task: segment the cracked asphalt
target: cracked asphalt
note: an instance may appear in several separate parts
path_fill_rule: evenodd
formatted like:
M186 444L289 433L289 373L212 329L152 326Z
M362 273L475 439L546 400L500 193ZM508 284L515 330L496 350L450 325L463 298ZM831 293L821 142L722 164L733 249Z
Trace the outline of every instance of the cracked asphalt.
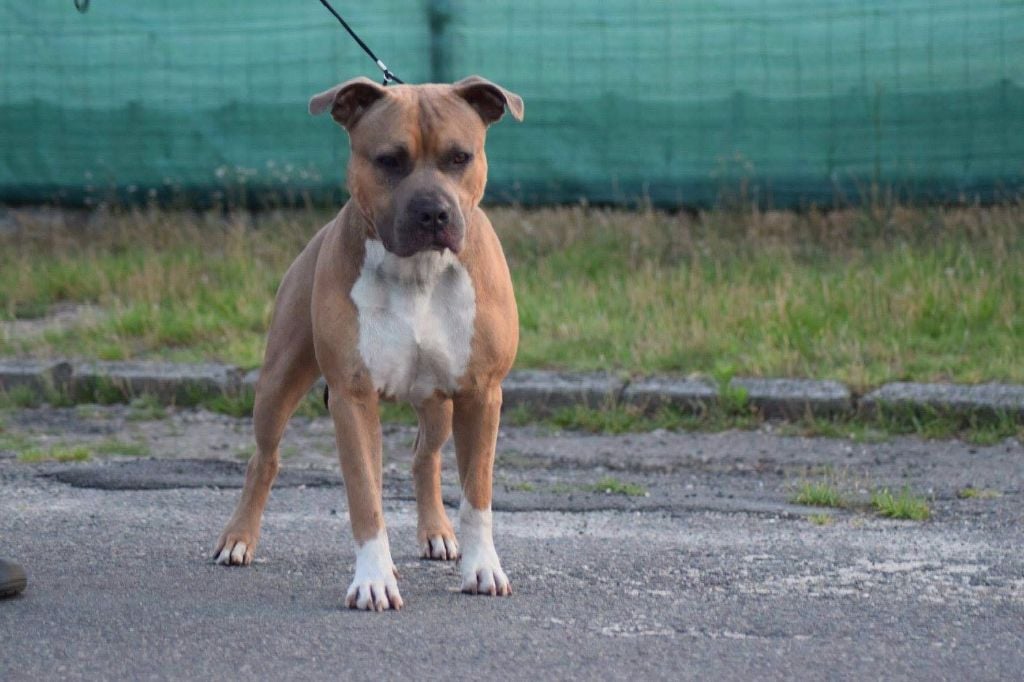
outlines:
M509 599L459 594L456 566L417 559L409 451L415 428L385 427L385 510L406 609L396 613L361 613L342 608L354 558L329 419L295 419L283 444L284 467L267 508L256 564L246 569L214 566L208 554L234 504L250 444L250 421L199 411L172 411L163 419L141 419L126 406L8 411L0 420L0 555L22 562L29 574L29 589L19 598L0 601L0 679L180 679L254 676L273 679L356 679L439 676L514 679L808 679L1012 679L1024 668L1024 446L1012 439L990 446L901 438L873 444L782 436L774 430L598 436L529 427L506 427L499 440L495 503L495 543L516 591ZM928 498L933 518L924 522L894 521L875 516L863 502L878 487L905 487ZM797 485L830 476L854 503L844 510L821 510L790 503ZM30 446L45 451L57 444L87 446L90 461L27 463L16 456ZM453 517L458 494L451 451L445 453L445 495ZM968 486L984 494L962 500Z

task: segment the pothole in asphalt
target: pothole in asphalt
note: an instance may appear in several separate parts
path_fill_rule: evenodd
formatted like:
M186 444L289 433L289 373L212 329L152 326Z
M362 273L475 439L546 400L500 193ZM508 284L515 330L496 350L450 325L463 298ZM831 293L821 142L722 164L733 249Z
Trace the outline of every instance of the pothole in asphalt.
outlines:
M176 459L140 459L138 460L68 466L50 470L42 475L75 487L108 490L157 490L183 488L240 488L244 481L246 464L220 460ZM342 485L338 473L323 471L295 469L282 469L274 482L274 487L336 487Z

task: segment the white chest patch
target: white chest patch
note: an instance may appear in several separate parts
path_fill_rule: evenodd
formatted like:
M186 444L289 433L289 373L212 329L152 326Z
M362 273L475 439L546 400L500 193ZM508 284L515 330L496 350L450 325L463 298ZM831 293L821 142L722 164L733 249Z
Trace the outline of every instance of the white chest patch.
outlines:
M455 256L449 250L423 252L407 258L400 258L386 251L380 241L367 239L365 258L360 275L350 293L358 310L359 334L358 349L377 389L382 395L420 403L436 390L451 394L468 365L475 316L475 294L469 274Z

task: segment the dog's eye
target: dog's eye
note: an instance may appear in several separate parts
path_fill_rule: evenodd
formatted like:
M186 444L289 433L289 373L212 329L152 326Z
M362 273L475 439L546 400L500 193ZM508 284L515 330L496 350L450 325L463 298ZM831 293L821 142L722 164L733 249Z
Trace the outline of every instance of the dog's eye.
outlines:
M466 152L459 151L453 154L451 158L451 162L453 165L460 166L465 165L472 159L472 155Z
M378 166L384 169L391 170L397 169L400 165L401 161L398 155L392 154L381 154L376 157L375 161Z

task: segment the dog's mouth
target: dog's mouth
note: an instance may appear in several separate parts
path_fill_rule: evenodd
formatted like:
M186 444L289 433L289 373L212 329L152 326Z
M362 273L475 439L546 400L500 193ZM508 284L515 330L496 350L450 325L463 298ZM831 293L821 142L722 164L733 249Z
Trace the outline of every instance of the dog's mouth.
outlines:
M382 235L382 241L386 250L402 258L414 256L419 253L430 252L442 253L447 250L457 255L462 249L463 245L462 235L460 231L450 229L431 234L415 233L396 240L390 239Z
M434 234L433 239L429 247L430 249L442 252L447 249L456 254L461 250L461 240L458 234L454 234L454 230L444 230Z
M401 228L392 236L385 233L381 235L385 248L400 257L409 257L421 252L443 252L447 250L457 255L462 249L464 230L453 224L437 230L429 230Z

